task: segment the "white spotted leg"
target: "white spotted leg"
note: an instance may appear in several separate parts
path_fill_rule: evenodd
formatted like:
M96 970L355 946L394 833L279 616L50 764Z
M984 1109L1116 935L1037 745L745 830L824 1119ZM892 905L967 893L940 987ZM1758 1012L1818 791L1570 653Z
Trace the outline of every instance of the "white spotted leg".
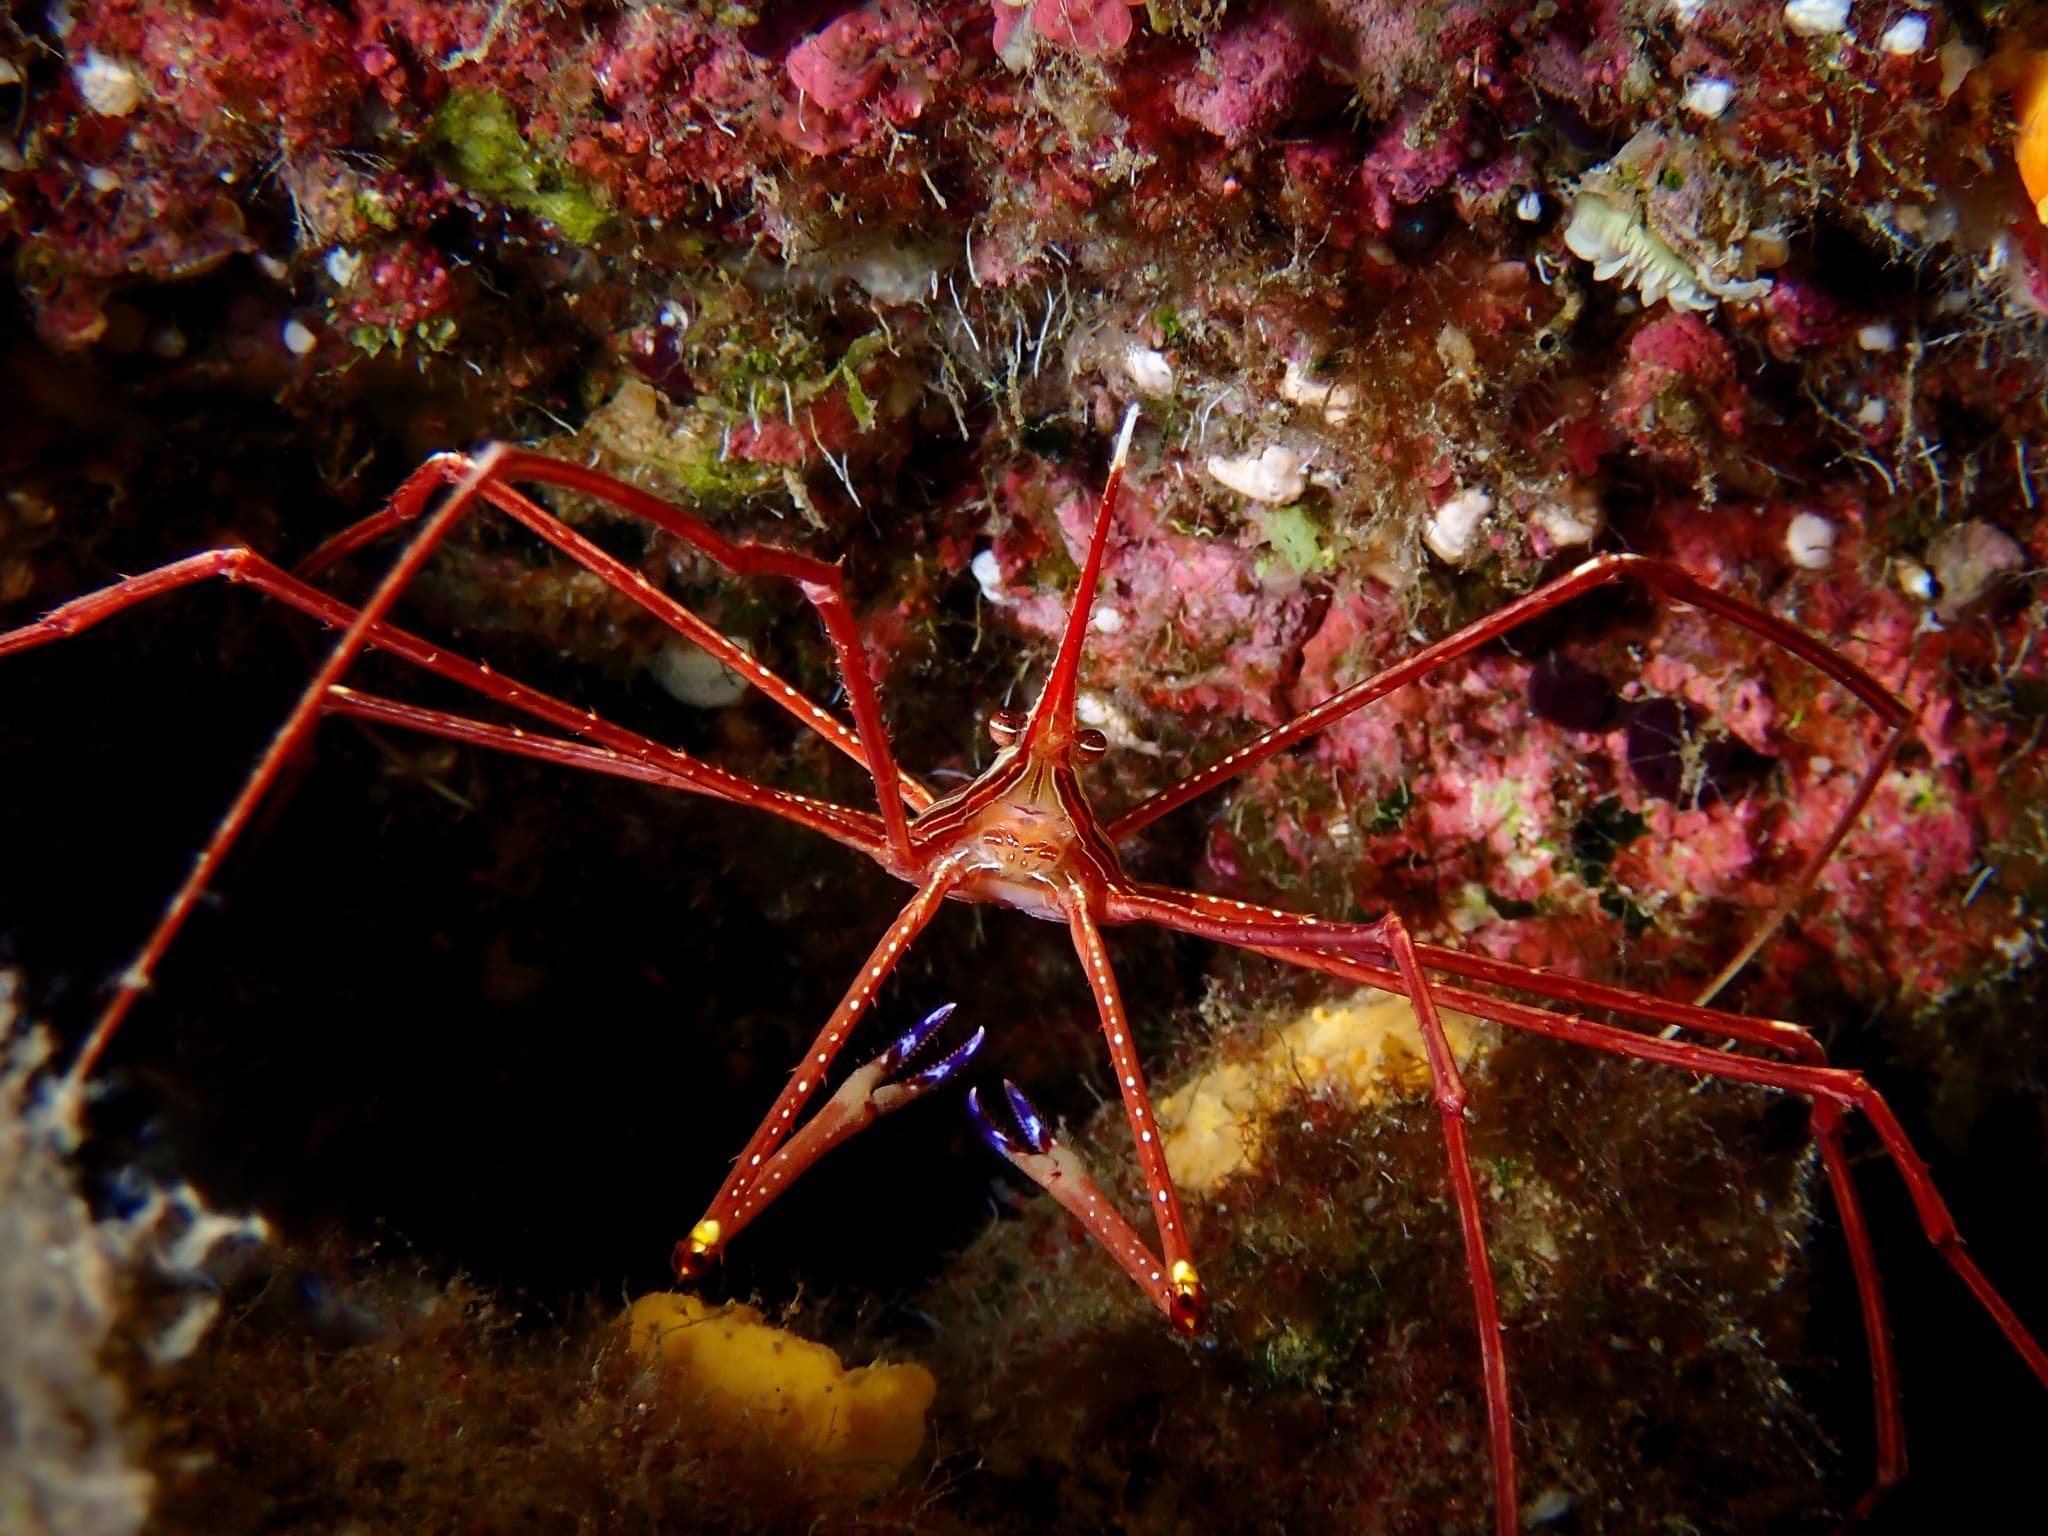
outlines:
M715 1263L726 1244L825 1153L881 1115L906 1104L959 1068L980 1042L980 1033L937 1067L906 1083L892 1083L893 1075L944 1018L936 1013L876 1060L857 1070L810 1123L798 1125L804 1108L823 1083L844 1044L915 937L926 927L960 877L944 866L921 887L884 934L742 1152L706 1214L676 1246L672 1261L679 1278L691 1279Z
M969 1108L989 1143L1075 1216L1165 1314L1176 1331L1188 1337L1200 1332L1206 1313L1205 1294L1195 1266L1145 1080L1130 1039L1128 1023L1097 926L1083 903L1076 902L1069 915L1073 939L1096 1002L1155 1216L1160 1248L1156 1255L1099 1186L1077 1155L1050 1136L1036 1110L1012 1082L1004 1085L1022 1137L1012 1137L996 1125L982 1109L976 1092L969 1092Z

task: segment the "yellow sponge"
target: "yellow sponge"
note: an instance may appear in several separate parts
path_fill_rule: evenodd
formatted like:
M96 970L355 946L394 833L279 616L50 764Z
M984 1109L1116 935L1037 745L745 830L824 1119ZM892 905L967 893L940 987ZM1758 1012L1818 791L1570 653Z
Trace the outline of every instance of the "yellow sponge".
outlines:
M1182 1192L1206 1195L1233 1174L1259 1163L1269 1120L1297 1093L1331 1095L1358 1105L1386 1096L1421 1097L1430 1091L1431 1079L1414 1010L1405 998L1368 990L1315 1007L1273 1031L1246 1057L1224 1060L1158 1102L1157 1114L1169 1167ZM1443 1009L1442 1022L1447 1042L1460 1066L1470 1062L1486 1028L1468 1015Z
M685 1397L703 1404L713 1440L771 1447L826 1491L854 1498L878 1492L892 1484L919 1451L925 1433L925 1416L936 1392L934 1377L919 1364L877 1364L848 1371L832 1349L765 1323L757 1310L740 1304L713 1307L688 1294L651 1294L634 1302L627 1316L634 1353L655 1362Z

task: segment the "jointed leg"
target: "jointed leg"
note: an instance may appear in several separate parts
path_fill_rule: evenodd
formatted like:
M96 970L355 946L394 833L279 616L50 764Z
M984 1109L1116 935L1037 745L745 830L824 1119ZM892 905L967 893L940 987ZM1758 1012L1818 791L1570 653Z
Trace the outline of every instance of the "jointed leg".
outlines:
M2048 1387L2048 1354L1969 1255L1930 1174L1882 1097L1857 1072L1805 1062L1777 1062L1605 1025L1442 983L1430 984L1440 1003L1507 1026L1619 1055L1796 1093L1815 1101L1814 1126L1856 1266L1857 1282L1873 1344L1873 1386L1878 1398L1878 1468L1874 1486L1857 1508L1868 1508L1904 1471L1903 1433L1896 1378L1878 1294L1874 1255L1839 1136L1842 1111L1858 1108L1870 1122L1907 1187L1926 1237L1979 1301L2038 1380ZM1760 1021L1644 998L1602 987L1600 1004L1650 1020L1677 1022L1733 1038L1761 1039ZM1246 946L1274 958L1383 990L1410 995L1408 981L1395 967L1347 958L1325 950L1259 943ZM1425 968L1436 968L1433 951L1417 947ZM1692 1017L1671 1021L1673 1008ZM1546 991L1528 978L1516 984Z
M473 464L448 455L437 458L412 475L384 511L315 557L321 564L372 535L421 517L434 492L455 487L424 523L362 609L352 611L243 549L199 555L66 604L40 621L0 636L0 656L74 633L151 596L217 575L254 585L345 631L277 732L96 1023L65 1079L66 1088L75 1091L103 1052L260 801L327 709L329 691L365 647L375 645L627 755L645 756L652 744L409 636L384 622L389 609L463 513L480 497L507 511L717 655L832 740L914 804L929 802L929 792L896 773L836 567L778 550L729 544L687 515L589 470L495 448ZM824 620L854 700L859 738L639 576L501 482L514 467L524 475L606 496L695 544L737 571L780 575L797 580ZM698 789L793 814L776 795L657 747L654 760L687 775L690 765L700 770ZM880 820L888 848L900 855L908 850L902 797L882 791ZM859 835L858 812L841 812L838 826L820 826L845 842Z
M322 712L407 729L453 741L684 792L703 794L767 810L873 857L883 845L879 821L869 813L758 784L642 737L645 749L631 754L613 747L592 745L423 707L338 685L331 689ZM630 737L634 734L610 725L608 731Z
M902 1101L874 1103L875 1092L910 1053L893 1051L855 1073L818 1118L828 1127L816 1136L806 1132L783 1146L797 1130L798 1116L829 1072L846 1039L910 944L930 921L958 878L943 870L926 881L886 931L739 1156L733 1170L702 1219L676 1247L672 1261L680 1277L691 1278L715 1262L727 1242L770 1203L819 1156L878 1115ZM948 1073L966 1058L957 1052Z
M881 814L893 849L908 857L906 806L919 811L933 803L932 792L896 766L883 724L858 626L845 599L840 567L771 546L725 540L708 525L655 496L594 469L499 445L475 461L489 470L477 494L745 678L771 700L865 768L876 780ZM723 634L518 490L512 481L550 484L590 495L669 532L738 575L770 575L795 580L824 623L855 715L853 729L786 683ZM434 491L459 479L470 466L460 455L438 455L410 476L384 509L324 543L300 566L300 575L314 575L366 543L418 518Z
M61 1083L60 1092L76 1093L150 979L151 975L272 784L304 746L318 722L327 693L367 645L395 602L476 495L489 466L481 464L427 519L362 607L353 615L329 656L319 667L273 737L135 960L117 981L116 990ZM160 579L160 586L175 586L199 578L175 567L66 606L45 620L0 638L0 652L28 648L90 623L149 594L149 582Z
M1626 579L1637 580L1667 598L1699 607L1774 643L1841 685L1878 716L1887 733L1872 752L1856 789L1745 944L1696 999L1705 1004L1736 975L1801 900L1859 816L1905 738L1913 717L1910 708L1871 674L1796 625L1714 589L1669 562L1630 554L1601 555L1478 621L1423 648L1394 665L1344 689L1289 722L1269 730L1208 767L1114 818L1105 830L1115 842L1391 692L1484 645L1528 621L1590 591Z
M1519 1508L1507 1371L1497 1293L1465 1137L1464 1112L1469 1097L1444 1031L1434 995L1405 927L1391 914L1377 925L1413 1002L1444 1132L1450 1181L1459 1215L1475 1309L1488 1417L1498 1536L1514 1536L1519 1528Z
M1111 912L1121 920L1147 922L1288 959L1334 975L1350 974L1321 963L1342 955L1374 966L1381 976L1393 967L1394 956L1381 937L1381 925L1340 924L1193 892L1140 885L1111 896ZM1412 945L1423 969L1538 993L1560 1002L1606 1009L1668 1026L1756 1045L1811 1067L1826 1067L1824 1049L1805 1029L1782 1021L1754 1019L1539 970L1439 946ZM1841 1137L1841 1108L1828 1099L1812 1099L1811 1123L1840 1217L1854 1272L1871 1364L1878 1464L1872 1499L1904 1474L1903 1426L1896 1369L1875 1253Z
M317 676L339 675L360 649L371 646L648 766L650 779L775 812L874 856L884 846L879 820L868 813L765 788L643 737L445 650L386 622L377 621L298 580L244 547L200 554L65 603L37 621L0 635L0 657L83 631L142 601L214 577L246 584L344 632L345 649L340 645ZM310 684L242 791L136 961L130 966L66 1078L76 1089L109 1042L189 912L287 758L301 746L318 715L337 709L329 691ZM425 553L409 549L407 554L415 571Z
M1101 1188L1077 1156L1050 1136L1036 1110L1012 1082L1004 1085L1021 1136L1015 1138L996 1125L982 1109L977 1091L969 1094L969 1108L988 1142L1076 1217L1183 1335L1192 1336L1202 1328L1206 1305L1145 1081L1130 1040L1130 1031L1097 926L1086 908L1078 905L1068 914L1076 949L1095 998L1154 1211L1161 1246L1155 1254Z

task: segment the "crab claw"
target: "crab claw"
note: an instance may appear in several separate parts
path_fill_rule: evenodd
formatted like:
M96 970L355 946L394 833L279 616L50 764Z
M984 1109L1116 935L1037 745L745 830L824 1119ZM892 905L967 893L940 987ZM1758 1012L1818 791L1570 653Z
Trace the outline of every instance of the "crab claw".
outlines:
M891 1047L876 1059L875 1063L885 1075L892 1074L906 1062L952 1015L957 1005L949 1002L941 1005L897 1039Z
M985 1030L979 1028L964 1043L935 1063L895 1086L896 1096L888 1107L893 1108L943 1083L955 1075L969 1061L985 1040ZM955 1011L956 1004L946 1003L937 1008L900 1037L891 1047L869 1065L883 1079L893 1076L947 1021Z
M968 1110L985 1140L999 1153L1012 1161L1048 1153L1055 1144L1034 1106L1014 1083L1005 1079L1004 1089L1022 1136L1021 1140L1011 1136L998 1125L981 1106L977 1089L969 1091Z
M985 1031L979 1028L966 1041L932 1065L901 1081L889 1081L905 1064L949 1019L957 1006L949 1002L932 1011L879 1056L853 1074L829 1108L857 1115L865 1103L877 1114L891 1113L948 1080L961 1070L985 1041Z
M818 1111L763 1163L760 1154L751 1159L759 1168L753 1179L730 1188L708 1214L674 1250L671 1265L684 1281L697 1277L717 1261L726 1243L772 1199L834 1147L880 1118L910 1103L959 1073L986 1039L981 1028L942 1059L908 1077L894 1080L911 1057L929 1042L955 1012L955 1005L947 1003L932 1011L883 1052L853 1071Z

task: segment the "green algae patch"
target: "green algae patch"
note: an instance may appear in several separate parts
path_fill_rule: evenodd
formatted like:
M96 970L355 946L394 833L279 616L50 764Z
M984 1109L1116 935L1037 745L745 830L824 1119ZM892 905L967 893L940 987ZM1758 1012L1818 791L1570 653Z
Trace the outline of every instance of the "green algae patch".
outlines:
M567 172L523 138L513 106L497 93L479 88L454 91L432 118L428 139L444 171L463 188L547 220L578 245L589 245L601 233L608 219L591 186Z
M1287 568L1298 576L1307 576L1333 567L1336 554L1324 542L1322 530L1316 519L1297 503L1265 511L1258 519L1263 539Z

